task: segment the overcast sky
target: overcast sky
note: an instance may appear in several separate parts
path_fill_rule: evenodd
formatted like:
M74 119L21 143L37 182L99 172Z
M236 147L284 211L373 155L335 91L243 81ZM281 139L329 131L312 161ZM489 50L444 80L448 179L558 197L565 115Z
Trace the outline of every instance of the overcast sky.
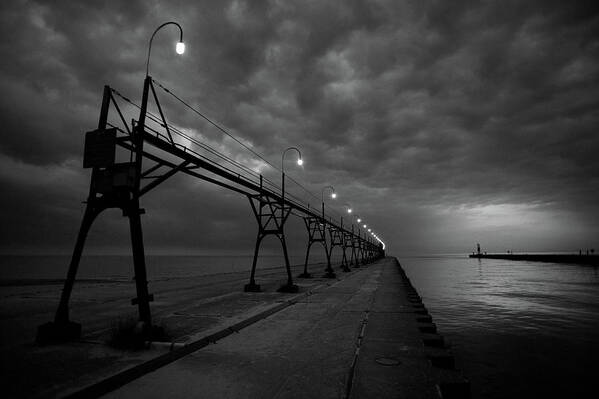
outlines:
M286 163L287 173L320 195L319 188L332 183L339 195L337 206L349 202L387 244L391 254L472 251L477 241L488 251L576 250L599 246L599 1L522 1L195 1L7 1L0 4L0 114L2 130L0 134L0 250L4 252L71 252L89 188L90 170L82 168L84 133L97 126L103 86L107 83L132 99L140 99L149 37L161 23L173 20L182 24L187 52L177 57L173 48L179 34L172 25L156 35L152 52L151 75L233 132L272 163L279 164L282 150L291 145L301 148L305 164L302 169ZM145 246L148 252L171 250L252 253L257 228L246 198L184 176L177 176L142 199ZM128 224L115 209L100 216L88 239L90 250L129 249ZM301 255L307 239L301 220L293 219L287 229L293 255ZM179 126L202 133L198 120L181 112Z

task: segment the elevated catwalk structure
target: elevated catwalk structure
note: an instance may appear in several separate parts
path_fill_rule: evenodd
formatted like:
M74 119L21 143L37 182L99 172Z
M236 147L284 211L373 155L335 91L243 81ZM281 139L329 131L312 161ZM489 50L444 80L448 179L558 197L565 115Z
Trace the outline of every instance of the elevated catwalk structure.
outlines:
M97 129L86 133L83 167L92 169L89 193L83 218L54 321L38 327L38 342L77 339L80 335L81 325L69 319L69 302L87 235L96 217L106 209L118 208L129 221L136 287L136 296L131 302L138 307L139 320L148 336L153 332L150 306L153 296L149 291L146 271L141 216L145 211L140 205L140 198L177 173L183 173L246 196L259 225L249 283L244 287L248 291L259 291L260 287L255 280L255 270L263 237L274 235L281 241L288 281L279 289L284 292L296 292L298 287L293 282L284 231L285 224L291 214L305 218L309 234L308 252L312 242L320 242L327 248L325 229L329 231L330 241L327 253L327 272L331 272L330 253L334 245L344 245L337 237L351 240L352 256L355 248L363 262L384 256L383 245L344 228L336 219L318 211L298 196L284 194L279 186L252 169L207 145L182 129L168 123L157 92L157 87L169 96L172 102L196 114L205 122L228 134L225 130L149 76L145 76L142 99L140 106L109 86L105 86ZM129 123L126 116L138 110L138 117ZM150 112L147 107L152 103L157 112ZM309 233L314 226L317 233Z

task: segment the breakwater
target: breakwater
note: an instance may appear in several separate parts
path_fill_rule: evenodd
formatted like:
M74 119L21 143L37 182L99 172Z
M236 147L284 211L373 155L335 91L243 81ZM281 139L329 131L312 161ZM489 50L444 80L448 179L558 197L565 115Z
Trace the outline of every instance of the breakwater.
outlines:
M523 261L549 262L554 263L564 263L581 264L597 266L599 265L599 256L595 255L558 254L511 254L470 254L469 258L490 259L499 259Z

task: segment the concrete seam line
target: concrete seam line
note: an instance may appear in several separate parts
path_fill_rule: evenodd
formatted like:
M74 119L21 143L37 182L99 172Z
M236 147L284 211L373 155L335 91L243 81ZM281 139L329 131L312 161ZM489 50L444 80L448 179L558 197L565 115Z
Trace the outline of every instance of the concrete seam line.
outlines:
M74 398L97 398L118 388L130 382L179 359L204 347L255 323L294 304L303 297L309 296L323 288L328 288L328 284L321 284L303 293L290 298L279 304L271 307L253 316L232 325L226 327L221 330L192 342L165 354L156 357L106 378L67 395L62 398L76 399Z
M356 367L358 360L362 343L364 336L365 330L368 323L369 315L370 310L364 310L364 317L362 318L360 331L358 336L356 340L356 348L354 354L350 367L347 379L346 388L344 399L350 399L353 386L354 379L356 371Z

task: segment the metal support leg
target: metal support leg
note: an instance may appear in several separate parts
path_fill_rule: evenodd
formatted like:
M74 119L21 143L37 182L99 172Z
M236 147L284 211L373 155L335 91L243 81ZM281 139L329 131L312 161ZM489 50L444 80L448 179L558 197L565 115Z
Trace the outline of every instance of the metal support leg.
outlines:
M255 279L255 274L257 262L258 255L261 242L264 236L259 232L257 236L256 243L253 260L250 278L250 282L244 286L244 292L261 292L260 285L256 284Z
M69 307L68 305L76 277L86 238L89 231L94 220L99 213L92 207L88 205L86 208L73 252L71 261L68 272L61 295L60 302L56 313L55 320L56 323L64 323L69 322Z
M351 271L347 257L347 250L349 247L351 243L351 236L345 232L341 231L340 233L342 253L342 270L345 272L349 272Z
M358 268L359 266L359 262L356 253L356 249L355 244L356 243L352 242L352 250L350 264L355 267Z
M81 330L81 324L70 321L69 316L69 302L87 235L95 218L104 209L98 209L88 204L85 211L71 259L67 276L63 288L54 321L46 323L38 327L36 342L42 344L52 342L56 342L72 340L76 340L80 338Z
M277 235L280 240L283 247L284 256L285 260L286 267L288 279L286 285L281 286L278 290L280 292L298 292L298 286L293 284L292 276L291 271L287 248L284 234Z
M304 268L304 269L303 273L298 276L300 278L310 278L314 277L308 272L308 261L309 257L310 249L313 243L314 242L310 242L308 245L306 253Z
M305 217L304 222L307 229L308 235L308 246L306 251L306 255L304 267L304 272L297 277L304 278L311 278L312 276L308 271L308 265L310 250L312 245L317 242L322 243L326 252L327 248L325 230L325 225L320 218L309 217Z
M149 294L145 262L143 238L140 214L144 212L139 207L139 201L134 199L131 202L127 210L127 215L129 219L133 256L137 297L131 301L133 305L138 304L139 320L145 324L148 329L151 325L151 315L149 302L153 300L153 296Z
M346 272L350 272L351 271L348 265L346 253L346 249L345 244L342 244L342 263L341 267L342 271Z
M325 273L324 277L333 279L336 278L336 274L332 268L331 262L331 258L332 248L329 248L325 243L325 250L327 261L327 268L325 269Z
M279 201L275 201L268 197L263 195L247 195L258 225L258 234L250 279L250 283L245 285L244 291L249 292L260 292L260 286L255 283L255 271L261 240L267 235L276 235L282 243L287 274L287 283L278 290L281 292L298 292L298 287L293 284L290 265L284 233L284 225L291 211L291 207L283 206ZM262 176L261 179L261 186L262 188Z

